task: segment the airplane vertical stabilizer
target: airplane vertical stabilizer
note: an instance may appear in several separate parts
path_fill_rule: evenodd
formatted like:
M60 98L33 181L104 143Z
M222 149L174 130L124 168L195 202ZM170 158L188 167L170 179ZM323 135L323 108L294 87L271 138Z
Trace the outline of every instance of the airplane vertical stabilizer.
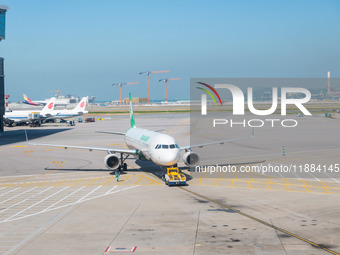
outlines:
M85 108L88 101L88 97L83 97L81 100L76 106L73 110L73 111L77 113L80 112L84 113L85 112Z
M133 109L131 97L131 93L129 93L130 113L130 122L131 128L135 127L135 123Z
M55 102L56 98L54 97L52 97L44 107L41 111L40 114L43 115L52 113L54 110Z

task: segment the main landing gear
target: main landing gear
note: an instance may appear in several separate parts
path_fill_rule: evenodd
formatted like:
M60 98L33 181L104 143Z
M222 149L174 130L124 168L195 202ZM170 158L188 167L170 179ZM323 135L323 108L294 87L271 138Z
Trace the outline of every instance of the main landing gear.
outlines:
M125 162L126 159L129 158L130 155L128 153L127 156L124 157L124 153L120 153L120 165L116 168L118 169L116 169L109 174L113 175L117 173L115 172L118 171L119 173L123 171L127 171L127 164Z

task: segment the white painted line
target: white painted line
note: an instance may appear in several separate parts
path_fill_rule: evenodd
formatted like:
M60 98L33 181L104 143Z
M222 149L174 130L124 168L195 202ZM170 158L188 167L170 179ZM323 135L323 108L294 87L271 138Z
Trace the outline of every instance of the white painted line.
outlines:
M23 192L16 195L12 197L1 202L0 203L1 204L13 199L19 196L28 192L37 188L38 187L33 187L35 188L32 188Z
M326 175L333 180L338 183L340 182L336 179L332 177L328 174L326 173L328 172L324 172L325 176Z
M315 176L309 171L306 173L309 173L312 177L318 181L320 181L320 179L319 179Z
M82 201L82 202L97 198L102 197L106 195L109 195L117 193L121 191L123 191L138 187L141 185L135 185L137 186L133 186L126 188L114 191L108 194L109 193L106 193L102 195L100 195L93 197L87 199Z
M14 204L7 208L1 211L0 214L20 204L36 196L41 194L42 193L43 193L53 187L50 187L42 191L27 198L15 204Z
M57 207L50 209L49 209L51 206L42 211L37 212L29 215L27 215L13 219L12 219L6 222L9 222L26 218L41 214L42 213L50 211L67 207L73 205L77 204L79 202L74 202L69 204L68 204ZM127 190L139 187L141 185L135 185L137 186L133 186L123 189L112 192L111 194L117 193L121 191ZM97 198L99 198L104 196L107 194L104 194L100 195L86 199L87 200L81 201L83 202ZM0 221L0 223L3 223L5 221ZM79 189L81 189L87 186L84 186ZM79 190L78 188L77 192ZM65 199L64 197L63 201ZM57 202L58 203L61 201ZM47 210L48 209L50 210Z
M22 187L17 187L17 188L10 190L0 195L0 197L7 194L12 192L21 188Z
M28 210L38 204L48 199L53 196L54 196L59 193L63 191L68 188L70 187L66 187L62 189L55 193L54 193L51 195L39 201L32 205L17 213L4 220L5 221L9 220L22 213ZM54 187L51 187L48 189L52 188Z
M1 185L14 185L31 184L48 183L55 183L67 181L73 181L84 180L101 179L105 179L105 178L109 179L109 177L105 177L105 176L103 177L94 177L78 178L68 179L52 180L48 181L44 180L40 181L21 182L9 183L1 183Z
M84 187L81 187L68 195L62 199L56 202L48 207L41 212L46 212L46 211L54 206L59 203L63 201L75 193L81 190L87 186L82 186Z
M110 193L110 192L116 188L117 188L117 185L115 186L109 190L109 191L104 194L106 195Z
M103 186L98 186L98 187L94 189L86 195L84 196L76 202L76 203L80 202L90 195L91 194Z
M293 171L292 172L297 178L301 180L302 178L299 176Z

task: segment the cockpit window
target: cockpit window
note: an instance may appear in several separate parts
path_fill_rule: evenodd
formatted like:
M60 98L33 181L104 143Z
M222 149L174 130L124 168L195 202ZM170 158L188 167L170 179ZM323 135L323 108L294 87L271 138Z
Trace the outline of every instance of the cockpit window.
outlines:
M176 148L178 148L179 150L179 148L178 144L175 144Z
M163 143L162 148L163 149L168 149L169 146L168 145L164 145Z
M155 149L158 149L162 146L159 144L155 146Z
M176 144L171 144L170 147L170 149L172 149L176 148L175 145Z

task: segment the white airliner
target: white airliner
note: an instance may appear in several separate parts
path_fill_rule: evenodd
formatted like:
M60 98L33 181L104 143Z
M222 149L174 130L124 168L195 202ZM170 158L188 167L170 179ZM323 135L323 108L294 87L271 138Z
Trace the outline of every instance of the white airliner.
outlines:
M48 119L63 119L75 117L88 113L89 112L85 110L86 105L88 101L88 97L83 97L79 103L78 103L74 109L68 110L67 109L61 110L55 110L52 112L52 116Z
M191 150L191 148L217 144L223 144L224 142L228 142L247 139L252 136L234 139L224 140L201 144L184 146L179 146L175 139L169 135L136 127L134 117L131 99L131 93L130 96L130 122L131 126L125 133L106 131L96 131L102 133L106 133L120 135L124 136L125 143L129 149L104 148L96 147L73 146L67 145L29 143L33 145L48 146L71 148L86 149L91 151L94 150L105 151L109 154L105 157L104 162L107 168L112 170L119 169L127 170L127 166L124 162L130 155L140 160L151 160L156 164L165 167L176 166L180 158L180 152L184 149L183 161L186 165L191 167L197 165L199 161L199 155ZM28 142L27 134L26 132L26 139ZM119 156L114 153L120 154Z
M5 112L4 118L5 122L12 124L12 123L29 122L33 119L39 118L40 119L45 119L51 117L54 110L55 103L55 98L51 98L49 101L41 111L17 111Z

